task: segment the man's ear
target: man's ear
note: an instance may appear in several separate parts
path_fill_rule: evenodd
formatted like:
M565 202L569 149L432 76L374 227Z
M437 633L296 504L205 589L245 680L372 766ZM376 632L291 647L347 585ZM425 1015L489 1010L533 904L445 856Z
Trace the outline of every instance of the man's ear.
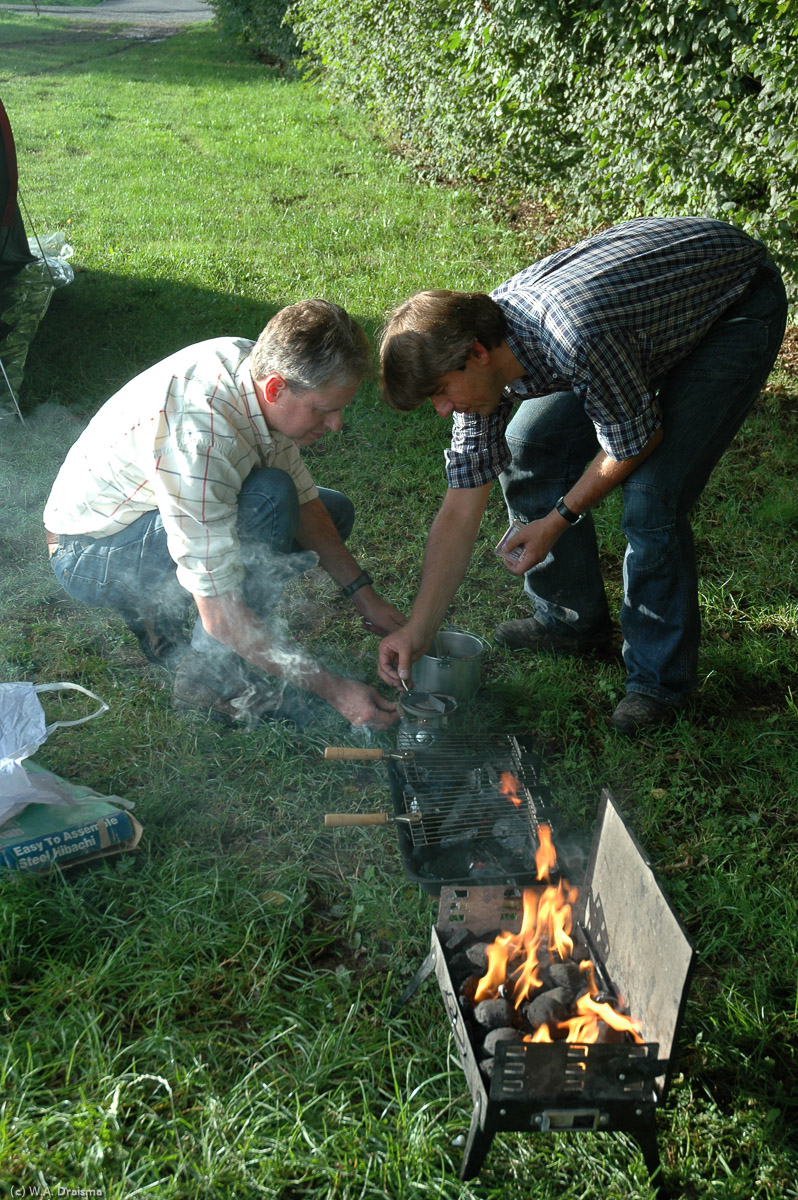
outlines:
M278 400L281 393L286 386L284 377L276 373L271 373L259 382L267 403L273 403Z
M474 358L482 365L487 365L490 360L490 351L485 348L476 338L473 343L469 358Z

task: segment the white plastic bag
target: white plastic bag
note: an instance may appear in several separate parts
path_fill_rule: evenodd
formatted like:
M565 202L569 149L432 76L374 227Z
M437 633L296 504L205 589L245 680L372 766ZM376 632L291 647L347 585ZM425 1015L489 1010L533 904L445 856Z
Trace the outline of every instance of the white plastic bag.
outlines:
M49 774L44 777L29 774L22 765L23 760L34 754L56 728L80 725L108 711L109 706L95 694L78 684L62 682L38 685L26 682L0 684L0 825L16 814L29 803L70 804L74 802L68 790ZM55 721L48 725L43 708L38 698L39 693L76 690L97 701L99 706L95 712L77 719Z

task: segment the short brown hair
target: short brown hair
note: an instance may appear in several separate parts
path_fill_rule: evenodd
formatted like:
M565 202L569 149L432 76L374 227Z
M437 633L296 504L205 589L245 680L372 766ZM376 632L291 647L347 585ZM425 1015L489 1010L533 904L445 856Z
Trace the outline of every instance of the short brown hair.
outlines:
M463 293L446 290L419 291L390 314L380 339L381 390L384 398L391 407L405 411L416 408L433 393L440 379L450 371L464 369L475 339L489 350L500 344L506 336L507 324L502 310L491 297L483 293Z
M329 387L356 385L372 372L371 351L367 336L361 326L340 306L322 299L307 299L283 308L267 323L250 355L250 362L253 378L260 381L273 372L281 375L292 392L317 391Z

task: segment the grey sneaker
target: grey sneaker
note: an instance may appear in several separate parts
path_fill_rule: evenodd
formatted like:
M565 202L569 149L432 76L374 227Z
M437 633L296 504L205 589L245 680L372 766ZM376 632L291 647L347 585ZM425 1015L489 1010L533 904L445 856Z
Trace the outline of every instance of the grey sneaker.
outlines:
M640 693L630 692L625 695L613 713L612 722L620 732L632 736L671 721L675 716L676 708L652 697Z
M493 639L496 644L505 646L512 650L527 649L532 651L577 653L607 648L612 635L612 628L609 623L600 627L594 633L568 635L558 633L533 616L528 618L508 621L501 624L494 630Z

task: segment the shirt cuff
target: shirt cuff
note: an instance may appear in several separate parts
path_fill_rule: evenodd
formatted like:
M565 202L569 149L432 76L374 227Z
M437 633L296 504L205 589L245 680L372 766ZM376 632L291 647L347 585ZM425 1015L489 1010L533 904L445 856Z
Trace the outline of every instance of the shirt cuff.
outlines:
M596 425L596 429L598 442L607 455L615 461L621 461L635 456L642 450L662 424L661 410L658 401L652 401L649 407L632 419L621 423Z
M192 595L206 596L210 597L227 594L239 588L244 578L244 569L240 561L218 569L212 573L192 570L178 563L176 573L178 583Z

